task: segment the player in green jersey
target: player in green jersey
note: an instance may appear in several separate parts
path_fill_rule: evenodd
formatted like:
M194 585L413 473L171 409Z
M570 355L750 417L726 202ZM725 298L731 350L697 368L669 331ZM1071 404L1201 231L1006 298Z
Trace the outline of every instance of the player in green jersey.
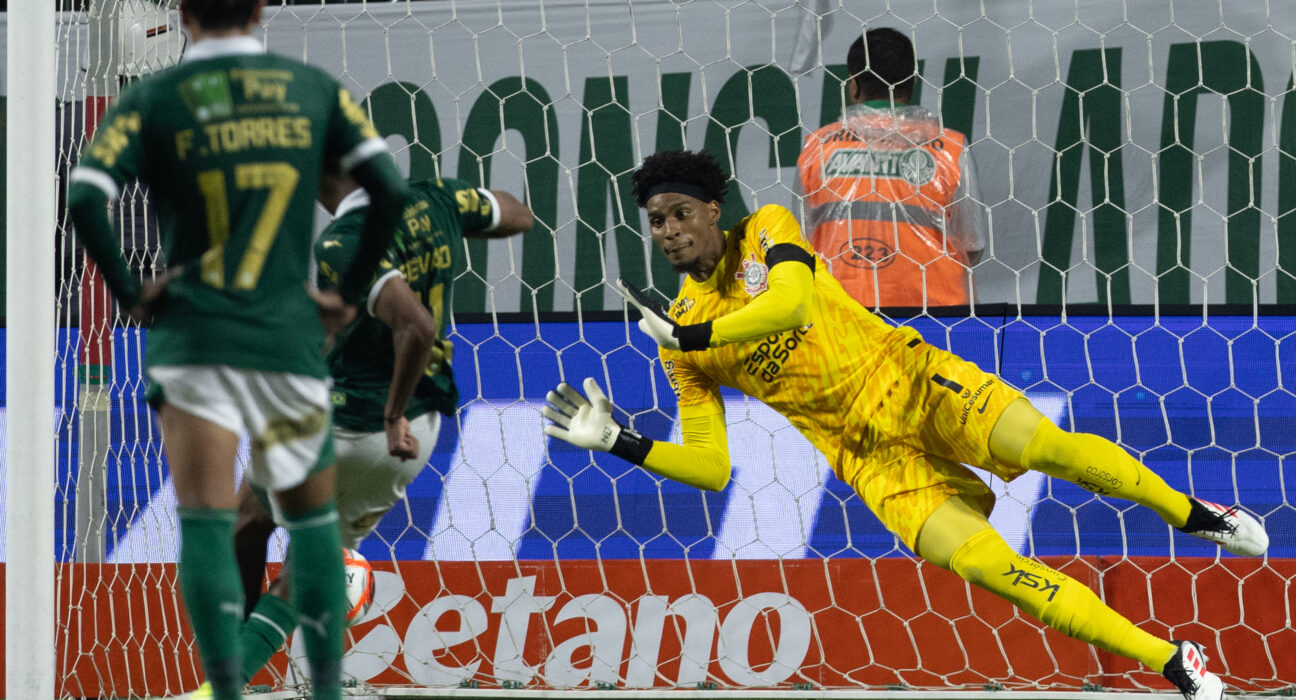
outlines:
M508 192L478 188L462 181L442 179L411 181L402 220L371 284L367 287L364 308L327 356L332 374L338 503L342 545L354 549L377 525L428 462L439 433L441 415L453 415L459 400L451 366L452 344L444 337L454 275L463 268L463 238L508 237L532 228L532 211ZM287 602L289 565L261 596L267 541L281 517L268 513L259 494L246 485L241 490L235 542L249 610L243 633L244 681L249 681L281 646L294 624ZM333 288L357 251L370 198L352 178L327 174L321 179L320 202L335 218L315 244L320 288ZM202 688L193 700L206 697Z
M253 449L246 479L272 492L293 534L290 559L317 574L294 589L293 610L304 630L314 698L339 699L345 598L334 492L327 369L322 353L327 331L341 328L353 317L387 245L407 190L386 147L344 88L322 71L266 52L250 32L260 24L263 0L181 0L181 21L192 39L181 64L128 86L102 120L95 138L70 177L69 214L90 257L98 263L115 298L138 321L151 323L146 361L150 401L158 411L177 500L181 534L178 576L207 678L219 700L241 697L242 598L233 547L235 458L241 433L248 432ZM311 271L313 202L324 167L348 172L373 198L360 245L335 292L312 294L306 287ZM135 180L147 186L157 205L168 273L143 287L129 272L105 211L122 186Z

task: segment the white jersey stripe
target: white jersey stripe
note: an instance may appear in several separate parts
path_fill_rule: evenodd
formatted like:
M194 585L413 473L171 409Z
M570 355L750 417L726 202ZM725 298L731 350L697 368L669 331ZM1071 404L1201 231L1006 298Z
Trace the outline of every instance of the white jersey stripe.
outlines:
M478 189L479 194L490 202L491 206L491 219L489 225L482 230L485 232L492 232L496 230L501 222L502 216L498 201L491 191L483 187Z
M117 199L119 195L119 190L117 185L110 175L101 170L84 166L77 166L70 172L69 183L83 183L99 188L111 200Z
M339 163L340 169L344 172L349 172L356 166L379 153L388 152L387 142L379 138L370 138L362 142L340 158Z
M388 281L394 277L404 277L399 269L393 269L380 277L372 286L369 294L367 300L366 308L370 316L376 317L375 308L383 287Z

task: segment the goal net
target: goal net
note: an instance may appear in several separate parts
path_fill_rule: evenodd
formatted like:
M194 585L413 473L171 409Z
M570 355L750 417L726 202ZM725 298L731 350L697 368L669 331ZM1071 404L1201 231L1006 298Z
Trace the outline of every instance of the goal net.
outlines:
M879 312L1019 386L1058 425L1113 438L1176 488L1222 504L1240 504L1264 521L1273 541L1266 559L1238 559L1172 529L1150 511L1032 474L1008 484L987 477L999 499L992 521L1013 547L1089 584L1106 602L1152 634L1206 643L1212 668L1241 693L1290 691L1296 684L1296 508L1291 454L1296 451L1296 99L1292 84L1296 16L1270 3L1072 2L938 3L903 0L423 2L270 4L258 35L272 51L303 59L337 76L366 108L410 178L453 177L526 196L537 224L520 238L471 243L454 291L454 365L463 405L444 426L431 462L360 550L377 568L377 603L352 631L344 672L368 695L470 693L471 689L998 690L1172 690L1158 674L1051 632L998 599L912 557L788 422L758 402L725 393L733 481L719 494L659 479L618 459L546 439L539 407L557 381L597 377L634 428L655 439L679 439L675 401L650 340L640 334L607 282L620 276L669 298L681 281L652 245L628 182L643 157L663 149L708 149L733 173L723 224L771 202L804 218L795 167L805 136L843 113L847 47L864 27L891 26L914 40L921 74L913 100L965 135L979 172L977 202L989 223L987 248L973 270L977 306ZM143 400L146 334L116 310L66 224L59 231L57 426L57 662L60 697L156 697L193 690L202 677L175 580L178 522L158 425ZM60 12L59 169L65 176L121 82L175 62L176 11L135 0L92 0ZM147 191L129 187L113 211L130 263L145 278L164 265ZM302 651L291 642L253 682L281 693L304 683Z

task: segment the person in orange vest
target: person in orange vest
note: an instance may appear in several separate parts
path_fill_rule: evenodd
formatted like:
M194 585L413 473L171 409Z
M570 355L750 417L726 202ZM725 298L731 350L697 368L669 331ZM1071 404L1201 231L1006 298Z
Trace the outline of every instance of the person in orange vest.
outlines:
M973 304L974 300L971 270L985 246L985 225L971 156L964 134L942 127L939 119L923 107L909 104L917 76L913 45L905 35L891 28L876 28L857 38L848 51L849 102L840 121L824 126L807 137L798 165L811 243L849 294L867 308L883 306L924 307Z

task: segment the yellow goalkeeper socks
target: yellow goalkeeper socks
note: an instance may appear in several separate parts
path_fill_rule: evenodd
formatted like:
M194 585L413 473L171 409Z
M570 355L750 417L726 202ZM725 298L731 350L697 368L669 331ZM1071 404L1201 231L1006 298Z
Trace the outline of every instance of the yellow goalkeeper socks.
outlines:
M1090 434L1066 432L1045 418L1039 425L1021 455L1022 466L1077 484L1099 495L1108 495L1126 499L1151 508L1173 527L1183 527L1187 520L1191 504L1185 495L1169 487L1161 477L1133 458L1121 447L1101 437Z
M985 529L973 535L954 552L949 567L966 580L995 594L1062 633L1100 648L1138 661L1159 673L1175 650L1174 645L1144 632L1102 602L1088 587L1041 563L1015 553L994 529Z

